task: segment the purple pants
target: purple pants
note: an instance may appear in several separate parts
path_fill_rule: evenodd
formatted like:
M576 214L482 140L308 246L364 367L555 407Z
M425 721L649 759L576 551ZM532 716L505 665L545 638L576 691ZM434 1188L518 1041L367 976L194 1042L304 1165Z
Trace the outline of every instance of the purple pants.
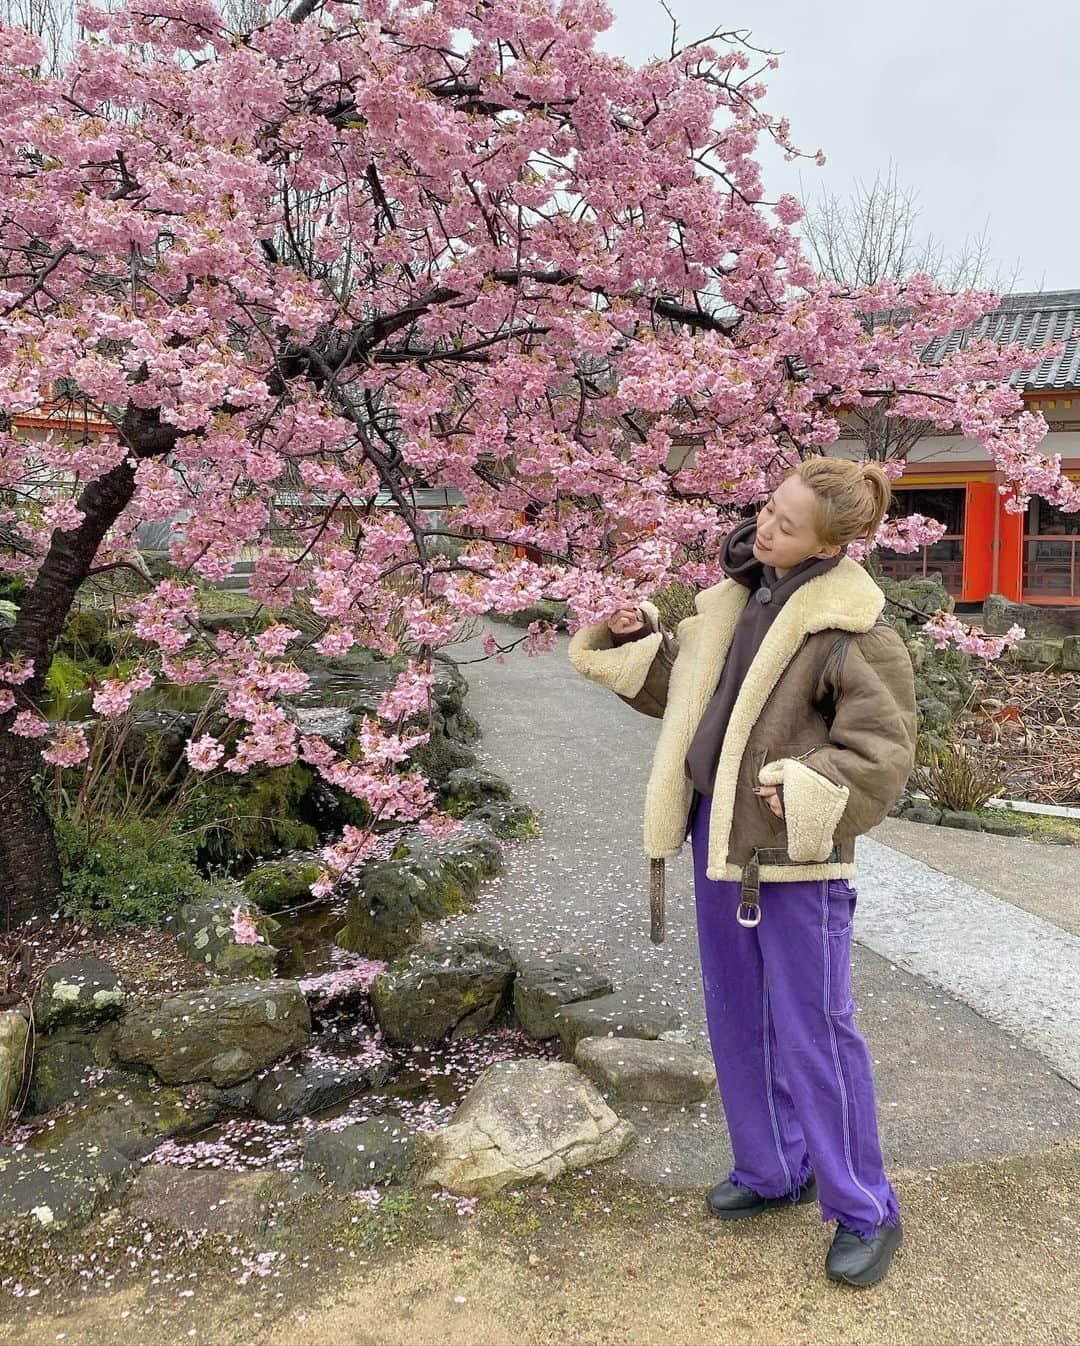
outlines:
M864 1236L899 1219L898 1199L884 1171L877 1127L872 1064L867 1044L855 1026L850 970L852 927L857 892L846 879L760 883L760 925L747 929L735 921L741 886L737 881L716 881L705 876L710 797L695 794L691 828L698 932L708 1030L735 1162L730 1179L767 1197L798 1193L811 1171L816 1175L822 1220L836 1219Z

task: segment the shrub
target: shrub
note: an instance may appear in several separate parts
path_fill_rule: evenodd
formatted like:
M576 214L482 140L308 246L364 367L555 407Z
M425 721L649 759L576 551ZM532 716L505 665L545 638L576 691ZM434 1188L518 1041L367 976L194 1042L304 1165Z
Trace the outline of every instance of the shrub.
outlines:
M924 792L935 806L956 811L971 811L981 809L1005 787L1012 772L993 745L953 738L938 742L922 736L919 742L916 765L911 780L912 785Z
M195 869L195 840L186 834L137 817L107 825L91 844L84 831L63 817L54 821L63 874L61 905L68 914L112 928L127 923L156 926L188 900L209 895L210 886Z

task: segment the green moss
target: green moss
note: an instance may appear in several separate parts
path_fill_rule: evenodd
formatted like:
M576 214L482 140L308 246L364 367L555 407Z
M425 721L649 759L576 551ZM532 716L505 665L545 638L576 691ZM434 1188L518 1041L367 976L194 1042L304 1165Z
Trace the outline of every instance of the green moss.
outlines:
M314 860L313 859L272 861L256 867L243 880L245 895L262 910L268 912L279 911L310 896L310 886L318 877L322 870L320 863Z
M1031 814L1011 809L988 808L979 810L980 816L1006 822L1022 830L1028 840L1050 842L1056 838L1065 838L1070 844L1080 846L1080 820L1044 815Z
M186 824L198 830L198 863L208 870L229 871L237 862L257 859L285 850L312 849L319 841L315 828L298 817L302 800L313 782L313 772L301 763L252 771L245 776L209 781L185 814Z

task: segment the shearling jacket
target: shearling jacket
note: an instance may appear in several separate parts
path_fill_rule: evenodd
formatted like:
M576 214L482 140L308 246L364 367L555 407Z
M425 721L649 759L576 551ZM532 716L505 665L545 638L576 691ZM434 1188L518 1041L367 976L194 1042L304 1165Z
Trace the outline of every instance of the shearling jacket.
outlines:
M763 882L854 876L854 838L882 820L903 791L914 763L916 720L913 669L901 637L880 617L885 596L863 568L845 556L837 567L803 585L784 605L759 647L733 707L721 749L711 796L707 874L712 879L740 879L752 857ZM682 620L674 635L663 628L655 604L640 603L653 629L649 635L616 648L606 623L586 624L571 637L568 653L573 666L641 712L662 720L644 802L644 851L654 862L680 854L688 833L693 786L683 767L687 748L717 683L739 614L750 596L746 588L729 578L696 594L695 614ZM781 821L752 789L757 784L782 786L785 818Z

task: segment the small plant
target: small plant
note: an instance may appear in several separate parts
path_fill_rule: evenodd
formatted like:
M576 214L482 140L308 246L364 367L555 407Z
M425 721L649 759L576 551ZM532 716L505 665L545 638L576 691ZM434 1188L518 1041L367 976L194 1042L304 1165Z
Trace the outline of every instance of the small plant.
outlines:
M63 817L54 820L63 873L62 907L68 914L96 922L108 929L130 922L157 927L185 902L210 893L210 886L195 869L195 839L174 830L164 830L149 820L133 818L109 824L90 842L85 831Z
M957 811L976 811L982 808L1005 787L1011 774L1010 768L993 745L977 741L950 738L943 741L924 737L919 740L916 763L911 780L916 789L922 790L936 807Z

